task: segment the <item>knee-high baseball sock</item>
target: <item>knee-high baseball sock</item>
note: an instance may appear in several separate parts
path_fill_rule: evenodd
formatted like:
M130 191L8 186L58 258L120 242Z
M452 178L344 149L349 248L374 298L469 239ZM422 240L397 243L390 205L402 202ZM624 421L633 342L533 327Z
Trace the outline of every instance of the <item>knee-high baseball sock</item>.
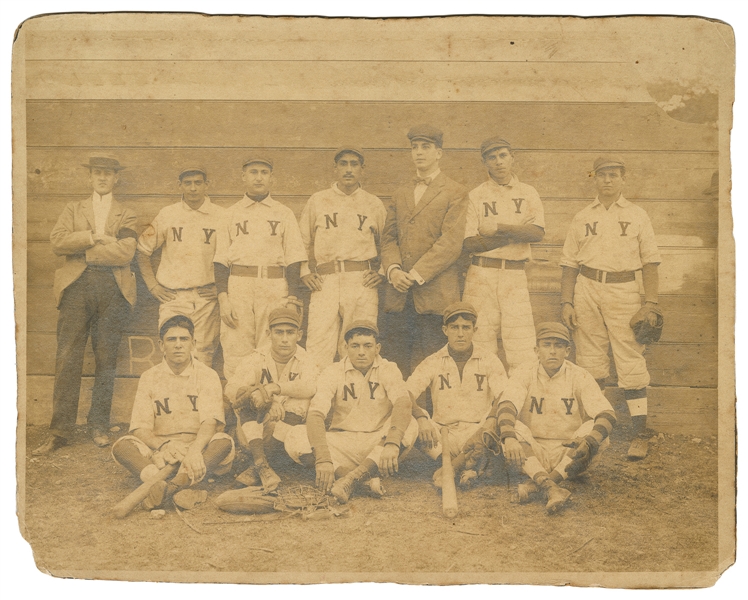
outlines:
M596 382L603 392L606 386L606 379L604 378L602 379L596 379Z
M112 452L117 461L134 475L140 477L144 481L150 478L159 469L151 461L150 459L143 456L138 449L135 443L130 440L123 440L115 445ZM142 472L147 469L147 473Z
M261 438L257 438L248 441L249 450L253 458L253 461L256 466L258 466L267 462L267 458L266 458L263 440Z
M643 433L646 427L648 407L647 402L647 396L646 387L634 390L624 390L624 396L626 400L629 412L631 416L633 433L634 437Z
M211 472L214 470L224 461L231 451L232 445L231 441L227 439L217 439L211 441L203 451L203 459L205 463L207 472Z

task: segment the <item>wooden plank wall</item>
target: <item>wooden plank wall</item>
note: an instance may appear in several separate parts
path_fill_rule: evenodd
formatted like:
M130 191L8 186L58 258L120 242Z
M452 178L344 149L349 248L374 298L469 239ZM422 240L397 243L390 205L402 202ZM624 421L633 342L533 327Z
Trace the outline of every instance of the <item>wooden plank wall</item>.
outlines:
M128 169L122 172L116 195L138 214L140 227L145 227L162 207L178 200L176 180L181 165L200 163L208 169L212 200L228 207L243 193L240 169L242 159L258 150L275 158L276 185L272 194L299 214L309 194L328 186L332 179L332 150L346 139L362 145L366 152L365 188L385 199L413 174L405 131L419 121L437 124L445 130L444 172L470 189L486 179L477 149L483 138L500 133L515 144L519 178L537 188L543 200L547 226L545 239L534 247L534 260L528 272L536 321L559 318L560 251L571 217L595 196L588 173L595 158L604 151L623 155L628 165L626 196L648 210L664 257L661 267L661 303L668 319L662 341L646 351L652 378L653 426L664 431L716 432L717 311L716 286L717 201L702 194L718 164L716 133L710 127L673 121L652 102L345 102L32 100L27 102L28 190L28 377L31 422L47 421L54 370L56 311L52 294L53 271L62 261L50 251L49 234L65 203L91 193L81 163L98 147L115 153ZM114 419L127 421L132 384L127 382L160 359L155 341L157 306L141 283L136 309L120 353ZM91 377L94 362L89 350L84 373Z

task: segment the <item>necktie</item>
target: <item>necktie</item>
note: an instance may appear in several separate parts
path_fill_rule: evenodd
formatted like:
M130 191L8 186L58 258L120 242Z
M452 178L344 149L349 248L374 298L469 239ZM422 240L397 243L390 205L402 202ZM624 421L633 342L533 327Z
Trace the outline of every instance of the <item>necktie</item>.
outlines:
M426 185L426 186L430 185L431 181L432 181L431 177L426 177L420 178L422 177L417 177L413 180L415 185L422 184Z

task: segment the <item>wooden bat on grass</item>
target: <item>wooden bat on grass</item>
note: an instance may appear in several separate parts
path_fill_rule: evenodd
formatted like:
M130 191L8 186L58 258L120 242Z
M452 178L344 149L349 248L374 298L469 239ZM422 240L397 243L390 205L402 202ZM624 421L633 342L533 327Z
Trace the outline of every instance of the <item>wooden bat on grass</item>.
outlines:
M164 480L175 472L180 464L170 464L159 470L157 474L151 479L141 485L112 508L112 515L119 520L125 517L139 504L147 497L150 490L154 483Z
M441 428L442 460L442 502L443 514L449 518L453 518L457 516L458 512L458 508L455 483L455 476L451 456L451 452L449 442L449 430L446 426Z

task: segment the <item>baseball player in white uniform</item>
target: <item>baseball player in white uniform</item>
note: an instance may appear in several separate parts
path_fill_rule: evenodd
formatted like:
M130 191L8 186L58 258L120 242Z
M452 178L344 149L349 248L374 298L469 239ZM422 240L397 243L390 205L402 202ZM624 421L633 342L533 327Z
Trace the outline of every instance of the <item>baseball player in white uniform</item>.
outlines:
M531 259L531 244L542 240L544 236L544 213L540 197L534 188L519 181L512 170L514 159L510 143L501 138L495 137L482 142L481 149L482 160L489 174L488 180L470 192L463 248L470 253L471 263L466 277L463 300L472 304L481 316L481 326L475 331L475 343L484 345L494 353L498 352L497 337L501 337L510 372L521 363L534 358L535 330L524 265Z
M219 230L214 265L222 323L221 340L224 357L224 375L230 379L242 358L268 342L268 315L273 308L291 303L301 307L299 296L301 283L299 273L301 262L307 259L297 220L292 210L271 197L270 191L273 181L273 162L266 157L253 157L244 162L242 176L246 191L245 196L228 210L223 227Z
M241 425L236 431L240 441L252 454L254 465L243 474L243 482L253 486L256 482L251 480L258 478L267 492L275 489L280 482L279 476L269 465L266 455L266 448L271 451L282 447L288 430L305 422L310 400L314 396L318 374L316 363L298 343L302 336L301 317L296 309L281 307L270 312L268 324L270 344L256 350L242 360L232 377L228 380L224 393L234 407Z
M614 410L589 372L566 359L571 351L569 331L563 324L545 322L537 326L537 359L520 366L512 375L493 416L495 420L506 460L517 467L521 467L531 480L518 486L519 502L529 502L537 492L544 492L547 501L546 508L549 513L555 512L569 500L571 493L557 484L570 477L575 477L585 471L593 459L609 446L609 436L616 422Z
M369 489L376 494L383 494L378 475L394 475L399 469L398 459L402 449L410 448L418 437L418 427L412 415L411 401L400 371L396 365L380 356L379 332L375 322L353 321L344 334L347 354L344 359L329 366L321 374L318 380L316 393L310 404L305 427L294 427L286 437L285 447L290 457L302 464L309 464L313 461L316 467L316 482L319 489L332 493L342 504L347 502L355 485L360 481L369 480ZM324 426L329 418L329 430Z
M208 366L212 366L213 356L217 347L220 328L220 315L214 278L213 261L216 248L216 233L221 225L225 209L212 203L207 194L208 183L206 170L198 166L190 166L179 173L179 187L182 193L181 201L163 208L139 238L136 256L141 273L148 289L159 302L159 326L178 313L187 316L192 320L195 329L196 357ZM163 248L157 274L152 273L151 255L159 248Z
M630 325L632 318L642 316L655 325L658 316L650 309L657 306L659 282L658 267L661 260L650 219L643 209L633 204L622 195L626 171L623 160L615 157L599 157L594 164L594 177L599 196L573 218L563 249L561 290L563 322L573 331L579 365L587 369L603 389L610 370L608 351L611 346L618 379L618 386L623 389L632 420L634 436L628 451L629 459L643 459L648 453L648 436L646 432L647 406L646 388L651 381L643 354L644 346L638 343ZM639 284L636 280L636 271L641 271L645 303L642 307Z
M140 378L133 406L129 435L121 437L112 447L112 455L115 461L146 482L167 464L181 463L177 474L169 481L159 481L153 485L148 496L143 502L143 507L149 510L161 506L178 490L200 482L209 473L221 475L229 472L235 453L232 438L222 431L224 420L221 383L217 373L201 362L193 359L195 340L193 336L194 326L188 317L177 315L167 320L161 327L159 344L164 356L163 362L147 370Z
M507 383L507 376L503 365L498 357L485 348L473 343L478 315L474 307L470 303L458 302L448 306L443 315L443 331L449 341L442 349L428 357L418 365L408 380L406 386L413 402L419 428L419 444L426 454L436 461L441 455L440 430L446 425L449 430L450 452L454 458L462 451L467 441L484 426L493 404L501 395ZM433 419L427 412L416 405L415 400L429 387L433 408ZM441 486L441 468L435 473L434 484Z
M364 156L362 150L354 146L338 148L334 156L337 181L329 188L311 196L302 213L300 227L309 260L301 266L301 279L312 292L309 307L307 350L318 362L321 369L331 365L337 353L341 358L345 356L345 344L342 333L353 320L367 320L376 322L378 315L378 286L385 279L379 272L378 244L386 218L386 208L378 197L363 190L360 183L364 168Z

